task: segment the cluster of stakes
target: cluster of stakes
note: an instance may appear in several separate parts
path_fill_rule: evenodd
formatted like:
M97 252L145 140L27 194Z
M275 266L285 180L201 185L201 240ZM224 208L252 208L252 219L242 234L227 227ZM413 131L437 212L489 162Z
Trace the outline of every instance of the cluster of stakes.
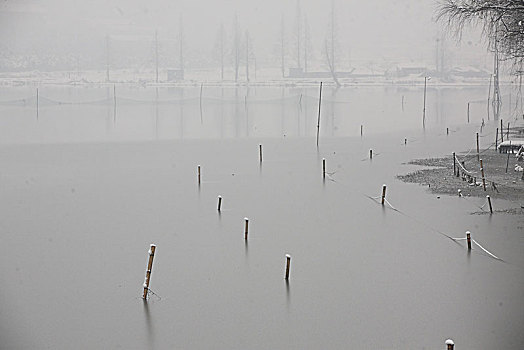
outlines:
M148 253L149 257L143 287L143 299L147 299L150 290L149 288L154 257L156 246L155 244L151 244ZM286 254L285 281L289 280L291 258L290 254ZM378 197L373 197L377 199L380 198L381 205L385 205L386 202L391 206L386 199L386 193L387 187L385 183L382 187L382 194ZM471 243L471 234L468 230L466 233L466 237L462 238L451 238L454 240L467 240L468 251L472 250ZM248 241L249 225L249 218L245 217L244 220L244 239ZM326 176L326 159L322 158L322 170L323 180ZM220 214L222 207L222 203L223 199L221 195L218 196L217 210ZM201 166L197 165L197 176L198 184L200 187L201 181ZM488 194L486 197L489 204L490 212L493 213L491 199ZM259 160L262 164L262 145L259 143ZM453 155L454 163L454 172L459 173L455 169L456 168L455 161L456 157L454 152ZM370 150L370 160L372 157L372 150ZM486 251L488 254L493 255L492 254ZM460 196L460 189L459 194Z
M146 271L145 278L143 285L143 299L147 300L150 289L149 287L150 283L154 256L156 248L156 244L151 244L148 253L149 257ZM291 256L288 254L285 255L286 260L285 275L285 280L288 281L290 272ZM245 217L244 220L245 223L244 228L244 238L247 242L248 238L249 226L249 218ZM197 167L197 173L198 185L202 184L201 183L201 167L199 164ZM220 213L222 205L222 196L219 195L218 199L217 209ZM262 145L259 145L259 157L261 163L262 161ZM325 159L323 159L323 172L325 178Z
M149 288L153 263L156 246L155 244L151 244L148 253L149 257L147 267L145 278L143 285L143 299L147 300L150 289ZM287 253L285 256L286 260L285 265L285 280L288 281L290 272L291 256ZM467 230L465 238L453 239L456 240L466 240L468 251L471 251L472 247L471 240L471 233ZM382 192L381 196L375 198L380 198L380 203L384 206L386 201L386 193L387 187L385 183L382 187ZM244 238L247 242L249 229L249 218L245 217L244 220ZM447 350L454 350L454 341L448 338L445 342ZM326 176L326 159L322 158L322 173L324 180ZM201 185L201 166L198 164L197 173L198 185ZM218 196L217 210L220 212L222 208L222 196ZM259 160L262 164L262 145L259 145ZM488 200L491 213L493 212L490 197L488 194L487 199ZM373 151L370 149L369 156L371 160L373 156ZM454 152L453 156L454 160L454 174L455 172L455 161L456 157ZM407 139L405 139L405 144L407 143ZM456 173L458 173L457 169ZM481 169L482 171L482 164Z

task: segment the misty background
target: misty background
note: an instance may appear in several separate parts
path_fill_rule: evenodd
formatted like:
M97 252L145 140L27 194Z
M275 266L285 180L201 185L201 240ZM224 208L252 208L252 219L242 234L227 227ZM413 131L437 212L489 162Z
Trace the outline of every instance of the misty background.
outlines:
M287 76L290 68L298 67L312 71L328 71L326 52L333 52L336 64L335 71L375 74L385 74L406 66L416 66L439 70L448 70L454 67L472 67L489 71L493 60L480 36L480 29L467 29L459 43L442 26L434 22L436 2L432 0L422 1L399 0L341 1L270 0L260 1L229 0L225 1L203 0L179 1L95 0L91 1L35 0L3 0L0 6L0 70L4 72L39 71L71 71L131 69L137 71L154 71L158 59L160 81L166 80L166 69L180 69L199 73L199 79L220 79L221 64L224 65L224 80L234 80L235 46L240 51L239 64L245 66L247 56L252 79L277 78L282 77L282 65ZM239 79L244 79L247 73L245 67L239 70Z

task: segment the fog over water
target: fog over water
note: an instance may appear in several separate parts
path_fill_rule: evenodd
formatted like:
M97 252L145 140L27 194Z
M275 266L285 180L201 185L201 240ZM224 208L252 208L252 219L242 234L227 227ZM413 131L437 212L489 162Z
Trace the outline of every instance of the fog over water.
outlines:
M269 1L7 0L0 3L0 282L0 349L445 349L445 339L454 339L457 349L523 349L524 231L523 203L506 201L489 187L495 211L490 215L485 198L431 193L428 184L403 183L396 176L421 169L409 163L412 159L459 156L468 169L478 169L477 159L471 161L477 135L481 152L491 152L501 120L516 130L522 125L522 86L514 77L501 79L499 115L491 105L493 56L487 52L478 28L466 30L460 43L434 21L435 2L402 0ZM141 297L151 243L156 247L147 300ZM476 242L471 251L463 240L468 230ZM291 256L290 278L284 279L286 253ZM522 183L517 172L509 172L515 186ZM388 189L383 204L379 203L384 184ZM245 218L249 218L249 233L245 237ZM468 185L461 181L453 193Z

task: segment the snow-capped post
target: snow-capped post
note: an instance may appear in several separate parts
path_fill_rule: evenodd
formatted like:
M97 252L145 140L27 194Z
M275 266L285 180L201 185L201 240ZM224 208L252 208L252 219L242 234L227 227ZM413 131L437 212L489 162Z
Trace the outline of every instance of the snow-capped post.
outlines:
M373 152L372 149L370 149L369 153L369 157L371 160L373 156Z
M446 347L447 345L447 350L454 350L454 343L452 339L447 339L445 342Z
M326 162L325 158L322 159L323 167L323 178L325 178L326 174Z
M262 152L262 144L259 144L259 160L261 164L263 159Z
M468 250L471 250L471 236L470 231L466 231L466 236L468 248Z
M197 168L198 170L198 183L200 186L201 182L201 167L199 164Z
M478 162L480 158L479 149L479 134L477 131L476 136L476 140L477 156L477 157Z
M291 256L288 254L286 254L286 266L285 279L288 280L289 278L290 266Z
M499 131L498 126L496 130L495 145L495 151L497 150L498 146L498 129Z
M489 195L486 196L489 206L490 210L491 215L493 212L491 199Z
M384 205L386 194L386 184L383 184L382 193L381 200L381 204Z
M245 240L249 239L248 238L248 231L249 219L246 217L244 218L245 222Z
M221 210L222 198L219 194L218 199L218 204L217 209L220 213Z
M149 257L148 264L146 272L145 279L143 286L144 290L143 291L143 299L147 299L147 295L148 295L150 281L153 262L156 246L155 244L151 244L150 246L149 253Z
M453 175L457 174L456 173L456 156L454 151L453 153Z

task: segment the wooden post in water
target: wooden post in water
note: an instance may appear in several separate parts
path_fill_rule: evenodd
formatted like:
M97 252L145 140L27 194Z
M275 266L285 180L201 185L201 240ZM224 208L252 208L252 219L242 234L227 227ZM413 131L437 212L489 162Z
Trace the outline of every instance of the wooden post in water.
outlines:
M447 339L445 342L445 344L447 348L446 350L454 350L454 343L452 339Z
M503 121L501 118L500 122L501 126L500 124L500 132L501 138L501 142L504 142L503 133Z
M261 164L263 159L262 152L262 144L259 144L259 160Z
M38 120L39 114L39 90L37 87L36 92L36 114Z
M493 212L491 199L489 195L486 196L489 206L490 210L491 215Z
M495 145L495 151L497 150L498 146L498 129L499 131L498 126L496 130Z
M153 262L156 246L155 244L151 244L150 246L149 253L149 257L148 264L146 272L145 280L143 286L144 290L143 291L143 299L147 299L147 295L148 295L150 281Z
M219 194L218 199L218 204L217 209L220 213L221 210L222 198Z
M291 256L288 254L286 254L286 266L285 279L287 280L289 279L290 267Z
M323 167L323 177L325 180L326 172L326 162L325 158L322 159Z
M477 159L479 162L480 157L479 152L479 134L477 131L476 135L476 139L477 153Z
M200 110L201 115L202 113L202 105L203 89L203 83L201 83L200 90L200 96L199 100Z
M248 228L249 220L246 216L246 218L244 218L245 222L245 239L247 242L248 236Z
M321 107L322 89L322 82L320 82L319 100L318 116L317 125L317 134L316 141L317 147L318 149L319 139L320 119L321 113Z
M511 140L509 143L509 148L507 152L507 160L505 172L506 173L508 172L509 162L510 155L511 145Z
M200 186L201 182L201 166L199 165L197 166L198 172L198 183Z
M454 151L453 153L453 175L457 174L456 173L456 156Z
M481 168L480 168L482 179L483 186L483 190L486 191L486 184L485 179L484 170L482 162L482 160L480 160L481 165L480 163Z
M471 238L470 231L466 231L466 236L468 248L468 250L471 250Z
M386 184L384 184L382 189L381 204L384 205L386 194Z

